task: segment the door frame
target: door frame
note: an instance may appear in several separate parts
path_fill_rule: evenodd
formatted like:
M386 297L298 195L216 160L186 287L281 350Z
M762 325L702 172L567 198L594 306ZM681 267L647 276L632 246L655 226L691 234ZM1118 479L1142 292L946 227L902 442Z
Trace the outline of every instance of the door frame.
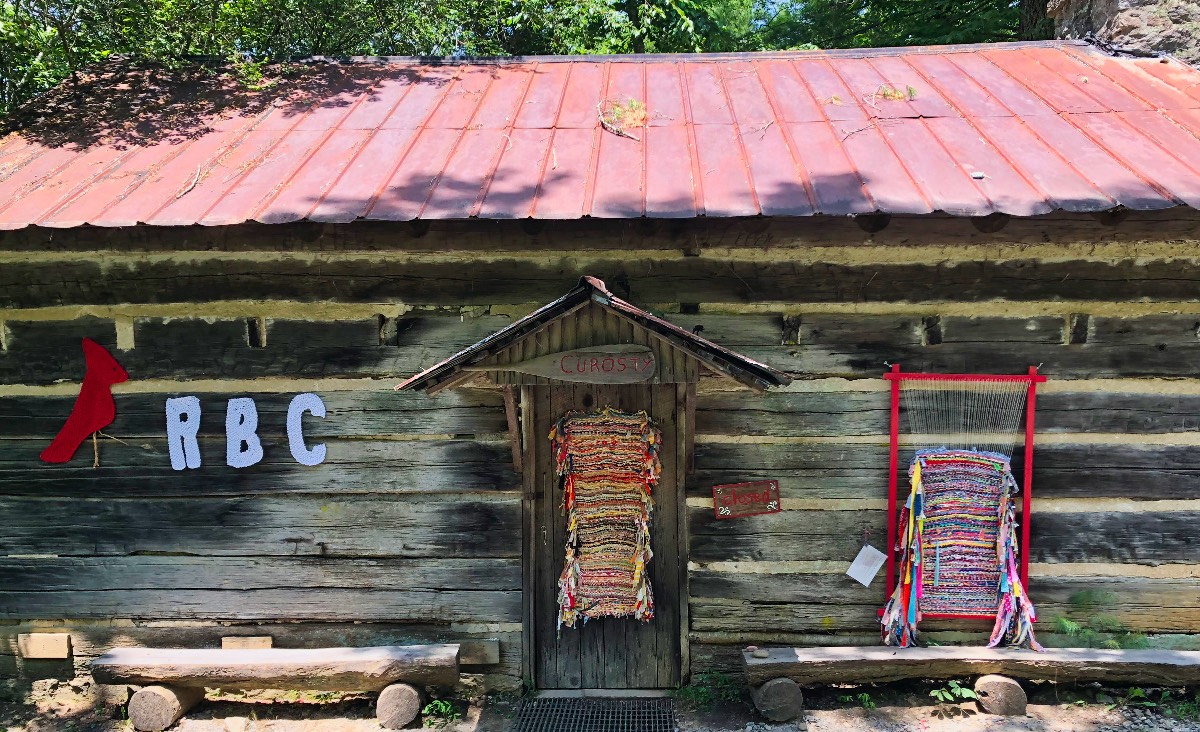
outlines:
M538 567L537 537L541 528L538 523L536 504L541 487L538 483L538 461L549 450L547 436L536 433L535 389L553 388L557 383L552 381L549 385L521 385L517 407L521 440L522 484L522 677L528 687L534 690L544 688L536 675L536 661L537 647L535 589ZM677 569L679 640L679 685L687 684L690 676L690 652L689 641L690 619L688 569L690 543L686 484L692 469L696 383L681 382L662 386L673 386L676 390L676 416L678 440L675 451L678 468L676 472Z

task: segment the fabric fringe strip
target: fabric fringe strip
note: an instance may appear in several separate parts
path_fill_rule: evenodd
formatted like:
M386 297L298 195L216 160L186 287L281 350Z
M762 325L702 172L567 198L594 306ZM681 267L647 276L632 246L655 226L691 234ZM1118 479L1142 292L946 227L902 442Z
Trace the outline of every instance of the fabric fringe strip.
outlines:
M660 478L661 433L645 412L630 414L609 408L589 413L567 413L550 432L558 475L562 477L567 518L566 564L559 580L559 627L575 627L578 618L631 617L648 622L654 615L654 600L647 570L651 558L650 529L653 508L652 487Z
M1032 634L1036 613L1019 578L1015 496L1018 490L1007 456L997 453L944 449L919 451L910 466L911 493L900 515L899 529L901 558L899 583L885 608L881 622L884 644L907 647L918 643L917 627L924 614L996 619L988 647L1004 644L1042 649Z

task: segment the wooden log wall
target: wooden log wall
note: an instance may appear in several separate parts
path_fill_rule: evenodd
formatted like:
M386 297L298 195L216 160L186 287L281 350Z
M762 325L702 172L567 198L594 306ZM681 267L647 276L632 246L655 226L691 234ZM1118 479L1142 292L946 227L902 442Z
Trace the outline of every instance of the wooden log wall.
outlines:
M840 644L877 642L876 608L883 602L882 577L865 589L843 575L867 531L878 547L885 536L887 387L880 377L889 361L910 370L1017 373L1036 363L1051 380L1040 390L1031 576L1044 641L1067 646L1080 641L1059 631L1058 618L1125 628L1159 647L1200 648L1200 385L1200 216L1173 211L1102 219L1061 215L980 228L964 219L898 219L871 235L852 220L295 225L0 233L0 579L0 672L17 669L16 633L67 627L84 657L115 643L211 645L227 634L274 634L278 646L494 637L504 640L497 674L520 675L520 505L500 393L470 388L430 397L391 392L391 386L569 290L581 274L601 275L615 292L711 339L797 376L789 388L759 396L713 381L700 387L694 472L689 482L691 669L734 667L736 649L748 643ZM64 467L36 461L69 409L82 371L81 336L109 345L132 379L116 387L118 418L99 442L99 468L88 444ZM181 393L201 396L203 469L178 474L169 468L163 432L163 399ZM250 395L257 400L266 459L248 470L224 467L223 413L227 398ZM711 515L711 485L758 479L780 480L784 513L717 523ZM307 434L328 444L326 464L308 469L291 461L282 431L288 399L302 390L322 394L330 416L306 420ZM929 624L934 641L978 643L987 632L976 623Z

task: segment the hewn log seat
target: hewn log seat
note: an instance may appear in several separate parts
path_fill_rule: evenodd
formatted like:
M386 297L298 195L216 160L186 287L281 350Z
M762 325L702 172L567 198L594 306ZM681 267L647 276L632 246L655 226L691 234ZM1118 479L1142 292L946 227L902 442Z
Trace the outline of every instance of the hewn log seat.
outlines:
M872 683L914 678L936 679L997 674L1028 679L1062 681L1101 681L1150 685L1182 686L1200 683L1200 652L1159 650L1048 649L1044 652L974 647L897 648L885 646L861 647L775 648L766 650L765 657L757 657L749 650L743 652L744 668L749 685L757 691L769 683L785 678L792 683L773 683L764 700L770 698L770 708L759 710L770 718L782 720L796 715L802 703L801 686L843 683Z
M458 681L460 645L454 644L308 649L181 649L115 648L91 663L92 674L97 683L147 685L130 700L130 718L137 730L164 730L203 696L203 686L230 689L293 689L339 691L384 691L376 708L382 725L391 728L403 727L414 719L420 707L420 685L451 685Z

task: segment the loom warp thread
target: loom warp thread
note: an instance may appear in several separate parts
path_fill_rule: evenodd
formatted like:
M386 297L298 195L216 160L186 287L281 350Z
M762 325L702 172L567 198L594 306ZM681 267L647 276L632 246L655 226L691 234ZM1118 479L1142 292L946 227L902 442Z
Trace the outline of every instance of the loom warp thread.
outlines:
M1037 614L1023 587L1018 570L1015 503L1013 499L1018 489L1007 457L999 453L944 449L919 451L910 466L911 491L900 516L900 577L895 591L887 603L881 623L884 643L907 648L918 641L917 625L925 613L996 619L988 647L1004 644L1040 648L1032 633Z
M557 473L563 481L567 529L565 565L559 580L558 627L574 627L579 618L632 617L646 622L654 617L654 600L647 567L651 559L650 530L653 507L652 486L659 481L661 433L645 412L625 413L609 408L589 413L568 413L556 424L549 436L553 444Z

